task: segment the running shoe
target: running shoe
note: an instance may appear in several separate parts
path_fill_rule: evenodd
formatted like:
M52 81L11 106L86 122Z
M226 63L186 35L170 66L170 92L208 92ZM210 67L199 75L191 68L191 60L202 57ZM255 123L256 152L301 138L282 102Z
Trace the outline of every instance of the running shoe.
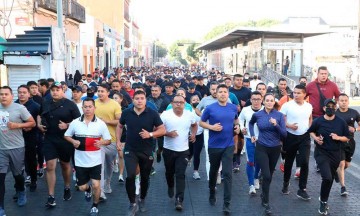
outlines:
M72 197L70 188L66 188L64 189L63 200L66 201L71 200Z
M92 207L90 211L89 216L98 216L98 212L99 212L97 207Z
M120 174L119 176L119 180L117 180L121 183L124 183L124 180L123 175Z
M39 170L37 170L37 174L39 178L43 178L44 174L44 169L43 168L39 168Z
M102 190L99 198L100 203L101 202L105 202L107 199L107 198L104 192Z
M132 204L131 203L128 209L128 214L126 215L131 216L135 216L136 214L139 210L139 208L137 204L135 203Z
M24 191L18 191L18 195L17 204L19 206L24 206L27 202L26 192Z
M88 202L90 202L92 197L92 187L90 184L88 190L84 192L85 196L85 200Z
M29 176L28 175L25 179L24 183L27 185L31 183L31 177Z
M202 179L201 178L198 171L194 171L193 175L193 179L198 180Z
M307 194L306 190L303 190L299 189L297 193L297 197L300 199L307 201L311 199L309 195Z
M284 195L288 195L290 192L288 188L289 186L289 182L284 182L283 185L282 192Z
M110 183L110 181L105 181L104 190L103 189L104 193L109 194L113 193L112 192L112 189Z
M55 199L54 196L50 195L49 194L48 199L45 205L47 206L45 207L55 207L56 205Z
M254 179L254 186L257 191L258 189L259 191L260 187L259 179Z
M140 212L146 212L147 210L145 206L145 200L143 199L138 199L138 204Z
M320 201L320 205L319 210L318 209L319 214L323 215L327 215L328 214L327 207L327 202L324 202Z
M299 179L300 177L300 170L298 171L296 171L294 175L295 180L296 179Z
M340 192L341 196L345 196L344 197L348 195L348 191L347 191L345 186L341 187L341 194Z
M249 195L255 195L256 194L256 190L254 186L255 185L251 185L249 188Z
M182 202L178 197L175 202L175 209L178 211L182 211L183 209L183 203Z
M229 215L231 212L230 207L230 203L224 203L223 207L223 211L224 215Z

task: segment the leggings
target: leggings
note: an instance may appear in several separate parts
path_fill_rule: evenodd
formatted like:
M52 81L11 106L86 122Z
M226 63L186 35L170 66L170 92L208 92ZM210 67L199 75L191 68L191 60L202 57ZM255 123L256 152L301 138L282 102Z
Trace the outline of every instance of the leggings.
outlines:
M258 143L257 143L255 151L255 159L258 166L260 167L263 179L262 188L262 194L265 202L269 204L269 196L270 184L272 180L272 176L276 166L281 150L281 145L273 147L267 147Z
M193 157L193 162L194 170L198 170L199 169L200 161L200 155L204 144L204 140L203 133L196 135L196 141L193 143L189 143L190 158L191 157Z

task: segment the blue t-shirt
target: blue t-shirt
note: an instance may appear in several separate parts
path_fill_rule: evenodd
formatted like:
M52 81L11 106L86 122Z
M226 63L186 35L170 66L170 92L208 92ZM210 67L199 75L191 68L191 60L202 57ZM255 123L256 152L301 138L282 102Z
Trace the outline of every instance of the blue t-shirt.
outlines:
M234 124L234 120L238 118L237 109L236 105L229 103L226 104L226 106L222 106L217 102L207 106L202 115L200 119L204 122L208 121L211 126L219 122L223 128L222 131L215 131L209 130L208 148L226 148L234 145L233 135L234 136L233 130Z

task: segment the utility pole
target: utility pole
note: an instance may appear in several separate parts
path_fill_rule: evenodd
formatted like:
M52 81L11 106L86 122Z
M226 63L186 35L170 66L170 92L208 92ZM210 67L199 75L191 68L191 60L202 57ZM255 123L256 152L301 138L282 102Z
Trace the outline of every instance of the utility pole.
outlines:
M58 27L61 29L63 29L63 9L62 0L57 0L57 17Z

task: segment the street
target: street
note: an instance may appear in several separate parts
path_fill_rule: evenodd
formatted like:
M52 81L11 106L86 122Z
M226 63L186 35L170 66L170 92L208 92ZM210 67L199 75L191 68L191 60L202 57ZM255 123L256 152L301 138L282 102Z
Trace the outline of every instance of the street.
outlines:
M156 163L155 166L157 173L151 177L150 189L146 200L146 204L148 209L147 213L140 213L137 215L210 215L222 215L222 207L223 185L218 186L217 203L214 207L209 205L208 200L208 193L205 169L205 151L203 151L200 169L201 180L196 181L192 179L192 167L188 167L187 172L187 184L185 193L184 208L183 212L178 212L174 210L174 200L170 200L167 196L167 189L163 163ZM8 216L27 215L35 216L45 215L49 216L66 215L70 216L75 215L86 215L89 213L91 202L87 203L84 198L84 193L72 190L73 194L72 200L68 201L62 201L63 189L63 184L61 175L59 171L60 165L57 169L56 199L57 205L54 209L46 209L44 205L47 198L47 191L44 177L38 180L38 188L36 192L30 192L27 188L28 203L23 207L19 207L12 200L14 180L10 173L7 175L6 182L5 209ZM313 148L312 149L310 160L310 170L307 191L311 197L311 201L303 201L297 198L296 194L298 187L298 182L292 176L289 195L282 195L281 191L282 183L282 174L279 170L279 162L274 175L270 190L270 205L272 206L274 215L297 215L301 216L310 215L317 215L319 203L318 199L320 190L321 178L320 174L316 173L314 165ZM350 194L346 197L340 197L340 185L334 182L332 190L329 199L330 215L360 215L360 186L358 183L360 179L360 156L359 149L356 149L353 161L350 168L346 170L346 187ZM243 154L241 169L239 173L233 174L233 196L231 205L232 215L237 215L258 216L263 214L263 208L260 203L260 191L254 196L248 196L248 187L245 169L245 162L246 158ZM112 184L113 193L107 195L108 200L104 203L99 204L99 211L100 215L126 215L126 211L128 207L128 201L124 184L121 184L117 182L118 174L114 172ZM360 142L360 136L357 132L355 141ZM360 106L355 108L360 111Z

